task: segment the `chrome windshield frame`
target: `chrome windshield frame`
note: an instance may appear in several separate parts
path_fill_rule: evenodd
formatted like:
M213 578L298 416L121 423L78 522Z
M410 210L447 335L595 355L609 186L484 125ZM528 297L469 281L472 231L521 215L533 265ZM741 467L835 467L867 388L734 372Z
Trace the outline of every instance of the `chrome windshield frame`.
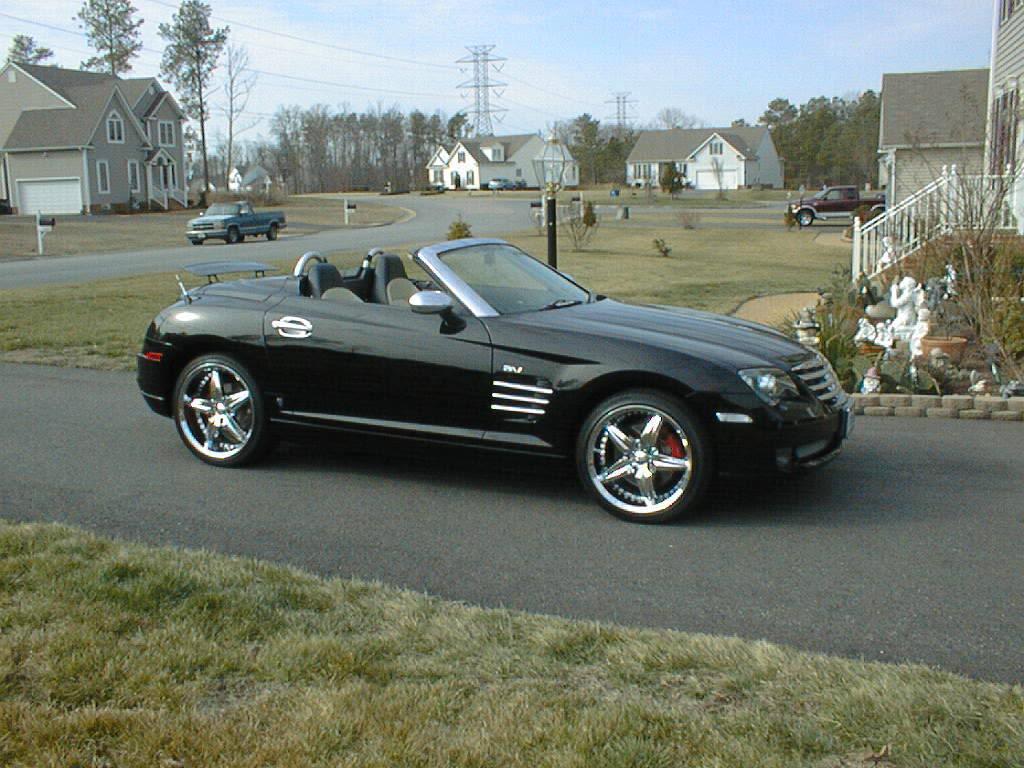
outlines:
M498 312L440 259L442 254L455 250L482 245L504 245L515 248L505 240L494 238L467 238L459 240L448 241L421 248L412 254L412 259L462 304L477 318L487 318L501 316Z

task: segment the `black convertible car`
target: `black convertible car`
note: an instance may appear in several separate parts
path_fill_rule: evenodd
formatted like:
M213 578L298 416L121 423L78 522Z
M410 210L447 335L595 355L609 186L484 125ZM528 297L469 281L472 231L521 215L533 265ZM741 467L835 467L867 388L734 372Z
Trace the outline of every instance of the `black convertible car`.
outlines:
M344 274L316 253L305 253L288 276L265 276L266 264L210 263L188 268L210 281L161 312L149 327L138 361L138 384L152 410L172 418L185 445L201 460L219 466L241 465L262 455L277 436L305 428L379 434L510 451L573 457L584 486L605 508L625 519L652 522L672 519L696 506L713 475L813 467L836 457L853 424L851 407L826 359L769 328L728 317L675 308L627 305L594 293L508 243L495 239L464 239L421 248L411 256L430 279L410 281L401 257L374 248L359 267ZM218 275L251 270L256 277L221 282Z

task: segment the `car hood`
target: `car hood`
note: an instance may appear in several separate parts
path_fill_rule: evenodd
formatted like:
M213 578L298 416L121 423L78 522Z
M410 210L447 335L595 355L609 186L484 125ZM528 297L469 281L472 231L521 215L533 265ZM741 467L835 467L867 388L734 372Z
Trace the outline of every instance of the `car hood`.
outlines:
M189 221L189 227L200 223L214 223L212 224L222 223L235 217L231 215L209 215L195 218Z
M742 368L769 365L787 369L810 354L807 348L768 326L732 317L678 307L629 305L608 299L592 303L519 315L519 321L547 328L614 338L657 347L709 360L738 370Z

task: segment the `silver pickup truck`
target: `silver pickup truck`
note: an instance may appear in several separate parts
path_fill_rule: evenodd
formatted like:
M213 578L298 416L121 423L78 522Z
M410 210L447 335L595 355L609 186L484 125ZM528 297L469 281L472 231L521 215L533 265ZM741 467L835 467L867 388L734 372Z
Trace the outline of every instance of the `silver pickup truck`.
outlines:
M229 244L241 243L247 236L265 235L268 240L276 240L280 230L287 226L284 212L275 212L255 213L250 203L242 201L230 203L218 203L211 206L198 217L189 221L186 237L194 245L201 245L208 239L220 239Z

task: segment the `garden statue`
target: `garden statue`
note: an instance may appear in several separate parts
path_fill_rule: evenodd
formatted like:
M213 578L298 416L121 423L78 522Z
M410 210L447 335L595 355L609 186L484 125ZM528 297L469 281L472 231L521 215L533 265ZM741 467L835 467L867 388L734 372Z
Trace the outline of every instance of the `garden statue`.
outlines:
M919 357L923 355L921 340L928 335L930 328L930 321L931 311L926 307L921 307L917 313L917 321L911 334L910 339L910 354L912 359Z
M890 290L889 303L898 312L892 324L892 331L897 338L905 341L909 340L917 323L917 315L924 298L923 293L918 283L913 277L906 276L898 283L894 283Z
M809 306L801 310L796 321L793 326L796 331L797 341L805 346L812 348L818 348L820 341L818 334L820 329L820 325L817 321L814 308Z
M867 318L860 318L858 321L858 329L853 340L856 343L867 343L871 344L875 342L876 334L876 329Z
M1010 381L1002 386L1000 389L1000 393L1003 398L1018 397L1024 396L1024 382L1015 379Z
M878 262L877 267L878 271L883 271L897 262L896 254L891 237L885 235L882 239L882 243L884 251Z
M894 346L896 339L893 329L893 321L880 322L876 326L875 338L873 342L876 346L884 347L889 350Z
M871 394L878 393L881 388L881 378L878 369L872 365L866 372L862 381L860 389L862 394Z

